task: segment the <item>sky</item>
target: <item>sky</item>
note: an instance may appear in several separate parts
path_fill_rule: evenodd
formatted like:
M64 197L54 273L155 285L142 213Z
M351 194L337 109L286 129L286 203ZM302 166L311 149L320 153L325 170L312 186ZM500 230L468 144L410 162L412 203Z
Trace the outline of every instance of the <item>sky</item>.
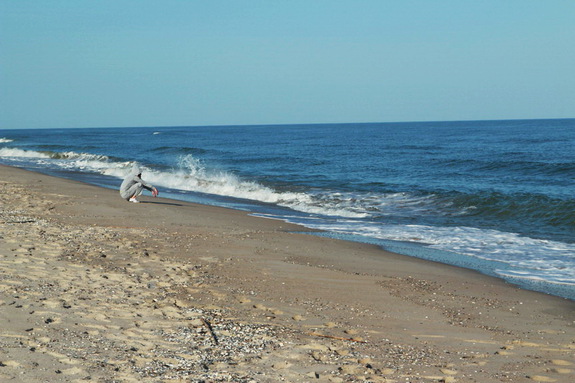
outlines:
M575 118L575 0L286 0L187 0L0 0L0 129L88 127L232 125L560 118Z

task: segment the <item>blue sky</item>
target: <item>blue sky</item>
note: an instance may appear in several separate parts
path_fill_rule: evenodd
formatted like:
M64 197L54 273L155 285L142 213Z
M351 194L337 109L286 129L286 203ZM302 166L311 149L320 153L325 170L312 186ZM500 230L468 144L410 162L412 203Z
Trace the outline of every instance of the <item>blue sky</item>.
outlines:
M315 0L265 1L88 0L0 0L0 128L37 128L312 123L464 120L541 118L575 118L575 0L461 0L332 1Z

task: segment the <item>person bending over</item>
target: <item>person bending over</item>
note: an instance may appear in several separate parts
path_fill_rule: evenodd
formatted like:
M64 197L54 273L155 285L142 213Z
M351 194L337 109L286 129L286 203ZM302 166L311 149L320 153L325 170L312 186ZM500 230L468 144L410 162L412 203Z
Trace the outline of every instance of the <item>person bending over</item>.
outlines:
M120 187L120 193L121 197L130 202L139 203L137 196L141 195L144 189L151 191L153 196L156 197L159 193L157 189L150 184L145 182L141 177L142 172L136 164L128 175L123 181Z

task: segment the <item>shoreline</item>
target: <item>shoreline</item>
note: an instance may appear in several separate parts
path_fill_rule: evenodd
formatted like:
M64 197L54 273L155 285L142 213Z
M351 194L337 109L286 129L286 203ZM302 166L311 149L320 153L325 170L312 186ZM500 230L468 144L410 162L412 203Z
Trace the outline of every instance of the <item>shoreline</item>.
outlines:
M162 196L162 200L172 201L172 205L182 207L181 203L187 203L193 205L226 209L246 214L257 219L277 220L292 227L291 232L315 235L327 238L360 244L374 246L385 253L391 253L421 260L425 262L437 263L441 265L478 273L482 275L500 280L507 284L523 289L569 300L575 302L573 292L560 283L554 284L544 280L540 281L533 279L500 275L496 272L498 261L489 259L476 258L466 259L468 256L453 253L449 250L444 250L429 248L424 244L419 242L384 240L368 237L362 238L357 236L337 233L309 227L299 223L260 214L260 213L239 208L221 206L217 204L205 204L201 202L188 201L175 198L171 196L166 197ZM0 165L46 175L52 177L94 186L110 190L117 191L113 186L96 184L72 177L67 177L53 173L21 168L15 166L0 164ZM481 263L491 265L490 267L476 266ZM430 252L437 253L433 256L429 256ZM147 202L154 203L154 199Z
M2 227L0 251L0 318L6 325L0 333L0 379L18 382L147 381L272 381L388 381L567 382L575 379L575 301L522 289L475 271L387 252L377 246L296 233L309 229L279 221L251 216L246 212L159 198L143 197L140 204L128 204L119 197L117 191L0 165Z

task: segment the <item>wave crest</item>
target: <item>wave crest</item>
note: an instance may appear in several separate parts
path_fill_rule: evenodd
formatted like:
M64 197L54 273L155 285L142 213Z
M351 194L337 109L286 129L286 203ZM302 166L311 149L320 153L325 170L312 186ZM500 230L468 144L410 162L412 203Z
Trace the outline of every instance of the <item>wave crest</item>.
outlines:
M368 214L353 211L341 206L334 199L331 204L310 194L301 192L278 191L254 181L245 180L230 172L217 169L210 169L199 159L190 154L179 157L178 170L165 172L150 170L146 171L146 178L149 182L166 187L187 191L198 192L236 198L252 200L281 206L308 213L326 215L336 215L348 217L363 217Z
M40 152L34 151L25 150L16 148L0 148L0 157L24 158L51 158L48 154Z

